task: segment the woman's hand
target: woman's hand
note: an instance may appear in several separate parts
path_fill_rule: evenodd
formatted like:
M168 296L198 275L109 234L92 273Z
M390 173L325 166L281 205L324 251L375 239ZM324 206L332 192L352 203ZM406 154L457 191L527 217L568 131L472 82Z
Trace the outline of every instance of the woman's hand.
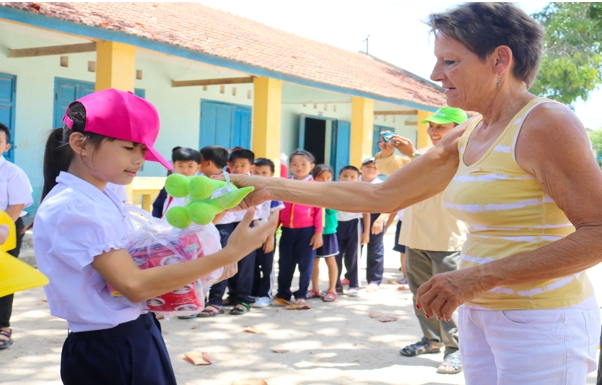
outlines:
M416 153L416 150L412 141L409 139L396 134L391 136L391 142L392 146L396 149L402 154L408 157L413 158Z
M312 237L310 241L310 246L312 246L312 249L315 250L323 246L323 239L321 231L320 233L316 232Z
M265 179L270 179L265 177L235 174L229 174L230 181L235 185L240 188L242 187L253 186L255 190L245 197L241 203L234 210L245 210L249 208L254 207L264 202L272 199L271 195L265 184ZM223 174L211 177L214 179L225 180Z
M495 287L488 283L490 281L482 273L478 266L476 267L438 274L419 287L416 298L416 307L423 309L428 319L434 315L440 320L450 320L457 307L471 300L480 296Z

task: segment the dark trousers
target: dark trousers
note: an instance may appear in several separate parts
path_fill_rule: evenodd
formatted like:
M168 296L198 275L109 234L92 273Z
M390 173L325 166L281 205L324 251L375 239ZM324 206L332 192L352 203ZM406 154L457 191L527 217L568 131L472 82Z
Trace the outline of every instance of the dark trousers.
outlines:
M338 274L336 287L341 287L340 277L344 260L346 272L345 276L349 281L349 287L354 288L359 287L359 280L358 259L361 248L360 240L363 229L363 223L362 219L355 219L347 221L339 221L337 229L337 239L339 246L339 254L335 256L338 268Z
M238 261L238 270L237 274L227 280L222 281L212 286L209 292L209 297L207 305L223 306L223 297L227 286L229 290L229 297L233 303L250 303L250 296L253 284L253 277L255 261L255 251L254 251ZM216 226L220 234L221 247L225 247L231 234L240 222L226 224L218 224Z
M277 297L290 301L292 294L297 299L306 298L313 271L313 265L316 253L310 245L311 239L315 232L314 226L305 228L297 228L293 229L282 227L282 233L279 245L279 263L278 286ZM291 284L297 264L300 272L299 285L299 289L293 293L291 291Z
M367 246L367 267L366 276L368 284L373 283L379 284L381 283L384 270L384 243L383 245L384 232L377 234L372 234L371 229L372 226L376 220L380 215L380 213L371 213L370 230L370 237Z
M10 327L10 320L12 313L14 295L12 294L0 298L0 328ZM18 258L24 235L24 224L22 218L18 218L15 223L16 227L16 248L7 252L9 254L17 258Z
M267 253L263 252L263 246L255 251L255 260L253 284L251 295L258 298L261 297L267 297L272 298L273 274L274 251Z
M144 385L148 384L163 385L175 385L176 381L171 362L161 332L160 325L153 313L141 315L137 320L124 323L110 329L69 334L63 346L61 358L61 379L65 385Z

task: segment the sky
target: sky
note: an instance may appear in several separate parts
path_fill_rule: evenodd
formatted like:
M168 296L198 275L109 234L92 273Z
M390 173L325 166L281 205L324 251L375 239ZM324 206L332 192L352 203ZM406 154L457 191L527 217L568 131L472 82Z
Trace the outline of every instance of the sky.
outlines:
M368 35L368 53L429 80L434 61L432 38L429 33L430 28L424 23L430 13L441 12L460 3L449 1L430 2L426 1L416 1L410 2L387 0L306 0L298 2L275 0L199 0L200 3L254 20L298 35L349 50L366 52L365 40ZM586 127L596 129L602 127L602 116L596 106L602 106L602 90L598 89L590 94L590 98L587 102L577 101L574 105L575 111ZM529 14L539 11L547 5L548 1L524 1L515 3Z

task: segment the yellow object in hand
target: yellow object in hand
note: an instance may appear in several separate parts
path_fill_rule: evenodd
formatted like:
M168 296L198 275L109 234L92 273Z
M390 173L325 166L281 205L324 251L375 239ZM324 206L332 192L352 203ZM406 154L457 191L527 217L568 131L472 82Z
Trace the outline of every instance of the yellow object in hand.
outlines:
M0 226L4 227L8 226L8 237L4 243L0 245L0 297L2 297L20 291L36 287L48 285L49 281L47 277L36 269L21 261L6 252L16 247L16 230L15 225L11 217L5 211L0 211Z

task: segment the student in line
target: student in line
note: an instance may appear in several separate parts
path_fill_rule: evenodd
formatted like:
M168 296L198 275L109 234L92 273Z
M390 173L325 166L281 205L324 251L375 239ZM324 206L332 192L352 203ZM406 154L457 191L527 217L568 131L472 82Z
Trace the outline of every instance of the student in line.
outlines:
M41 204L37 212L34 228L34 249L39 269L48 276L51 283L44 288L52 315L67 320L70 331L64 344L61 359L61 379L65 385L91 384L96 385L141 385L145 384L176 385L176 380L159 325L153 314L141 308L140 303L183 286L225 265L236 261L259 246L272 230L274 223L249 228L255 209L249 210L240 227L231 235L229 245L215 254L191 261L143 270L138 268L125 248L127 244L126 237L134 228L124 212L122 201L106 187L108 182L124 185L131 183L145 160L157 161L169 168L169 164L153 147L159 131L159 115L151 103L130 93L110 89L88 95L70 104L63 119L66 126L52 130L47 141L44 159L44 184ZM111 297L107 287L108 283L125 296L121 298Z

